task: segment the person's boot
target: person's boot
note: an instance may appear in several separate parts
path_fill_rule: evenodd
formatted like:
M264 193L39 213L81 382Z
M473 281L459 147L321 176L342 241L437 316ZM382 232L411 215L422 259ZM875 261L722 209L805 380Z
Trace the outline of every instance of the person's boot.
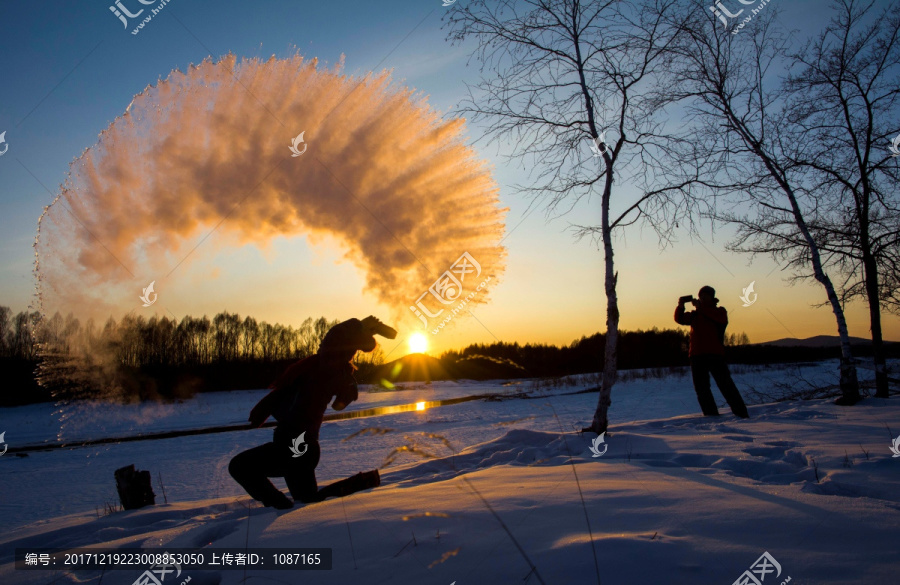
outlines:
M848 406L853 405L857 403L862 400L863 396L842 396L833 401L834 405Z
M746 419L750 418L748 410L746 405L742 404L737 406L737 408L733 407L731 409L733 415L739 418Z
M323 499L330 497L342 497L363 490L380 486L380 476L377 469L367 472L361 472L348 478L330 484L319 490L319 497Z
M288 509L293 508L294 502L280 491L278 491L278 494L264 500L262 500L262 504L267 507L272 507L276 509Z

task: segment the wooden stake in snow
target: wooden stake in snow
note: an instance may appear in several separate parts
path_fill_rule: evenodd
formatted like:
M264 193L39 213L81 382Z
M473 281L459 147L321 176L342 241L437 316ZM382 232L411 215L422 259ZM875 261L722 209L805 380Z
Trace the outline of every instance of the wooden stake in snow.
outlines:
M167 505L167 498L165 489L162 480L161 476L161 472L158 472L158 477L161 489L162 489L163 494L164 498L164 501Z

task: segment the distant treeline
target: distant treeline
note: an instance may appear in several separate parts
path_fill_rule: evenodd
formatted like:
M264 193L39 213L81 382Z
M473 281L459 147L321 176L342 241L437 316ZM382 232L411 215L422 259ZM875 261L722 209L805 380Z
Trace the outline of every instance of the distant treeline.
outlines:
M453 362L463 358L479 356L507 360L519 365L532 377L560 376L574 374L593 373L600 370L605 348L605 334L598 333L591 336L584 336L567 346L540 344L496 343L488 345L471 345L460 351L448 351L441 355L441 361ZM686 329L663 329L654 328L649 330L619 331L617 358L619 369L680 366L688 363L689 334ZM749 337L744 333L726 335L726 345L731 349L749 344Z
M441 361L450 364L462 359L482 357L515 363L523 370L522 377L551 377L598 372L605 349L605 334L599 333L581 338L568 346L538 344L498 343L487 345L471 345L460 351L449 351L442 354ZM654 329L649 330L619 331L617 366L619 370L672 367L689 365L689 331L685 329ZM795 347L760 345L751 345L748 336L742 332L725 336L725 358L731 363L755 364L804 362L840 358L840 347ZM853 356L858 357L870 357L872 353L871 344L853 344ZM885 343L885 352L888 357L900 357L900 343Z
M0 405L6 406L50 400L98 397L131 400L186 398L198 392L265 388L293 361L314 354L328 329L339 321L307 318L299 327L272 324L226 312L210 317L173 319L127 315L118 321L110 318L100 327L91 319L83 323L72 314L64 318L58 313L41 323L39 312L12 314L9 308L0 306L0 374L3 380ZM471 345L462 350L445 352L439 359L448 372L478 372L478 378L545 377L598 372L604 350L605 334L596 334L563 346L540 344L497 343L489 345ZM688 330L654 329L646 331L620 331L618 363L620 369L682 366L688 364ZM727 358L734 363L769 363L838 358L838 347L826 349L792 348L749 345L747 334L737 333L726 337ZM358 353L357 363L359 382L378 381L384 356L380 349L370 354ZM866 355L870 350L863 346L855 348L855 355ZM896 344L888 351L896 355Z
M138 367L153 365L199 365L228 361L251 360L273 361L314 354L325 334L337 321L329 321L322 317L316 320L308 317L299 328L258 321L249 316L241 320L239 315L226 312L217 314L211 319L205 315L201 318L187 316L179 321L175 319L127 315L118 322L111 317L99 328L92 318L83 323L71 313L65 318L58 312L39 326L40 313L20 312L13 317L9 307L0 306L0 356L21 359L36 359L40 344L47 344L64 353L86 350L92 353L114 352L117 360L124 365Z
M41 323L39 312L22 312L13 317L9 308L0 306L0 373L4 380L0 405L23 404L43 400L94 397L134 400L187 397L197 392L225 389L265 388L290 362L315 354L325 333L339 321L307 318L299 327L268 323L226 312L219 313L212 318L187 316L179 320L128 314L119 321L109 317L100 327L91 318L83 323L71 313L65 318L58 313ZM382 354L377 352L361 355L358 367L364 369Z
M33 335L35 323L39 321L40 313L21 312L13 316L11 310L7 307L0 306L0 377L2 381L0 385L0 404L5 406L45 401L51 398L50 392L37 384L35 377L37 345Z

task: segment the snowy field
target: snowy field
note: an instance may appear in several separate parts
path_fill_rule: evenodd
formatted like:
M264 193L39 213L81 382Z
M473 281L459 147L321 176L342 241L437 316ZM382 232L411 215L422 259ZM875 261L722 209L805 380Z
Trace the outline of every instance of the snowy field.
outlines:
M392 392L363 392L352 410L489 393L509 396L382 416L325 422L321 432L322 459L316 473L320 484L381 466L396 447L412 444L436 458L403 453L381 470L382 486L344 498L280 512L253 503L226 472L231 456L271 439L270 429L113 444L0 456L0 583L130 585L144 570L53 572L16 571L10 561L16 547L223 547L260 548L327 547L334 550L332 571L192 570L164 582L200 585L249 583L404 584L596 583L622 585L694 583L732 585L766 550L781 566L780 575L769 574L762 583L900 584L896 541L900 523L900 457L892 458L890 440L900 434L900 400L868 398L853 408L835 407L829 399L751 405L749 420L736 419L720 400L721 418L702 418L688 376L622 380L613 390L607 453L591 457L591 436L574 432L589 422L598 395L573 393L590 385L586 378L553 388L527 381L409 383ZM208 394L170 405L42 404L0 409L0 429L10 447L241 423L265 390ZM738 367L734 380L747 398L751 389L776 394L779 388L835 384L836 361L799 367L754 369ZM117 502L112 471L130 463L152 472L158 506L104 515L103 506ZM158 473L169 501L164 504ZM872 372L860 369L862 381Z

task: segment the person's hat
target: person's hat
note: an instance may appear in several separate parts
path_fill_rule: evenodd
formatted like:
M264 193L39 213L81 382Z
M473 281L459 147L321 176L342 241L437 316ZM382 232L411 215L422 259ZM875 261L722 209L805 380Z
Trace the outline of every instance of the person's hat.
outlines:
M698 296L702 295L705 293L707 293L713 297L715 297L715 290L713 287L706 285L701 288L698 293Z

